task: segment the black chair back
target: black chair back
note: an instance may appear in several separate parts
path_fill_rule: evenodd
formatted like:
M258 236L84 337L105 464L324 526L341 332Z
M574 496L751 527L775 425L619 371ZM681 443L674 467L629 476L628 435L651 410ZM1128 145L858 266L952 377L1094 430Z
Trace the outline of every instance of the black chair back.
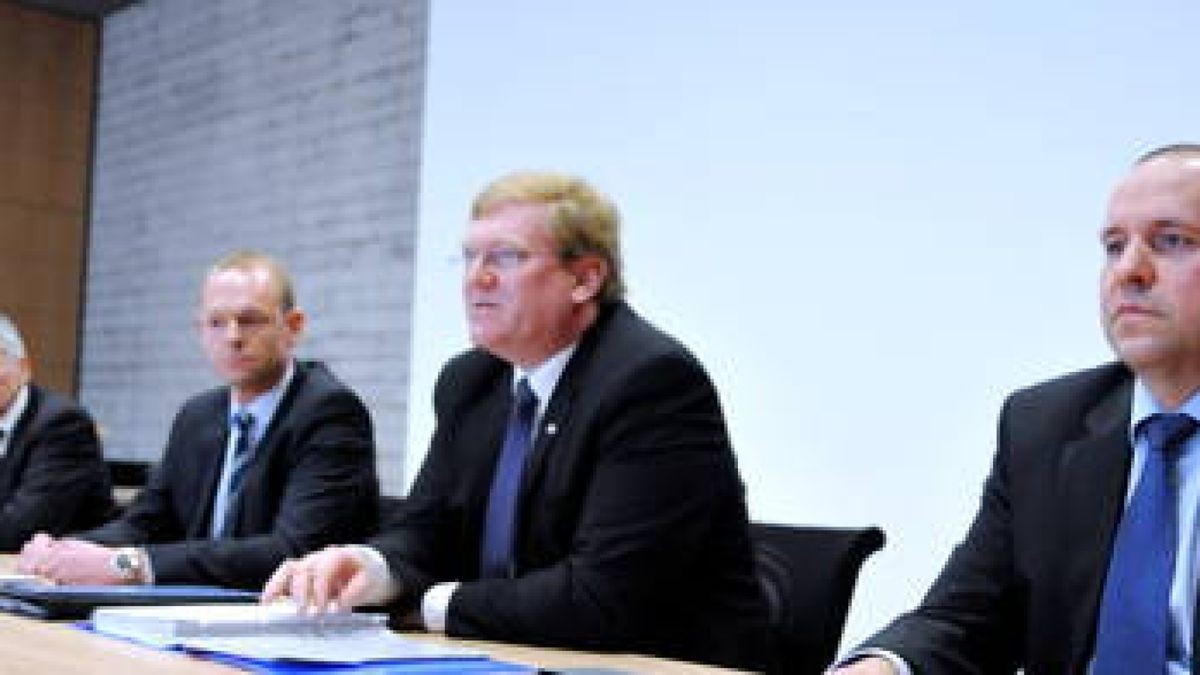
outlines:
M881 529L873 526L859 529L777 525L754 523L751 528L758 577L767 602L774 651L771 672L795 674L820 674L836 656L860 568L866 558L884 546L885 536Z

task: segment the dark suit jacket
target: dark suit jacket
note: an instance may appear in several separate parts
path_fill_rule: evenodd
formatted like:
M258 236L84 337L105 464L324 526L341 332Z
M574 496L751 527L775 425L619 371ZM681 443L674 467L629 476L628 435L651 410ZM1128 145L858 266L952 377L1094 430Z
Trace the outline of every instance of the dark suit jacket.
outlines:
M110 517L114 507L108 470L104 462L93 419L79 405L57 394L30 384L27 407L13 428L7 451L0 463L0 551L15 551L36 532L46 532L57 535L97 525Z
M403 591L399 611L409 610L432 583L462 579L449 607L446 630L451 635L580 648L631 650L727 665L761 666L765 613L754 573L743 490L714 387L698 362L685 349L620 304L606 308L582 340L557 385L541 423L521 489L515 579L477 579L484 512L506 420L512 369L507 363L476 349L451 360L441 373L435 393L437 426L430 450L410 494L391 523L370 543L383 553Z
M1093 650L1095 624L1115 530L1122 513L1132 453L1129 435L1133 375L1122 365L1111 365L1077 373L1014 394L1006 403L999 424L998 450L974 523L918 609L900 618L867 644L892 650L908 659L918 673L1010 673L1022 666L1029 675L1084 673Z
M295 557L329 544L360 541L374 532L379 504L371 420L361 401L322 364L297 362L294 377L256 448L247 472L237 517L230 539L209 539L212 503L221 472L228 431L229 388L212 389L189 400L175 418L161 463L152 474L148 484L121 518L80 536L109 545L145 545L158 583L204 583L258 589L285 558Z

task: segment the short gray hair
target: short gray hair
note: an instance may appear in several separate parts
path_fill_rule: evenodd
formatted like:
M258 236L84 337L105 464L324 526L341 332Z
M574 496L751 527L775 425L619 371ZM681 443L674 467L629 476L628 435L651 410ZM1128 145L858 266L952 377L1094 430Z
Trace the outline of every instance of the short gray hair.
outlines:
M7 313L0 312L0 350L16 358L26 358L26 353L25 344L19 331L15 323Z

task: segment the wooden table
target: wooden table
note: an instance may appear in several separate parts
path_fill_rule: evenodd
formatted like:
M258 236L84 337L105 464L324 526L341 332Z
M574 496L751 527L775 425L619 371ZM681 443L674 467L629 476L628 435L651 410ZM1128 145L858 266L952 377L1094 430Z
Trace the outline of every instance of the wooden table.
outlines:
M29 619L0 613L0 675L37 675L53 673L150 673L170 675L228 674L242 672L233 668L178 653L162 651L76 629L67 625ZM699 674L737 672L713 667L640 655L584 652L501 643L450 638L440 635L420 633L405 633L412 639L457 645L481 651L496 660L528 665L547 670L587 668L650 674ZM14 567L14 555L0 555L0 573L11 572Z
M66 625L0 614L0 674L37 675L55 673L151 673L167 675L215 675L241 672L233 668L178 653L157 650L79 630ZM575 668L593 668L634 673L699 674L735 672L711 667L644 656L624 654L601 654L449 638L425 634L408 634L410 638L460 645L484 652L494 659L552 670Z

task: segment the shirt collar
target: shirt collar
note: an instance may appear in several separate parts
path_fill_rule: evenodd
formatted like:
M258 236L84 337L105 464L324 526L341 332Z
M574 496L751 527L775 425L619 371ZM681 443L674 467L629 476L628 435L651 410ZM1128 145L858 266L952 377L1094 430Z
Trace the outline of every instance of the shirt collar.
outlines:
M538 400L538 417L544 412L561 376L579 343L569 345L538 365L528 369L514 367L512 385L514 390L518 382L523 378L527 379Z
M1141 423L1148 418L1156 414L1176 412L1187 414L1200 421L1200 390L1187 398L1176 410L1170 410L1161 405L1154 397L1147 385L1138 377L1134 383L1129 432L1131 443L1136 442L1136 431Z
M0 428L3 432L3 438L0 438L0 457L7 452L13 431L17 423L27 408L30 395L28 383L19 388L7 410L0 417Z
M295 370L294 361L289 361L287 368L283 376L273 388L257 396L247 403L239 404L230 396L229 419L232 420L233 416L240 412L248 412L253 416L254 422L251 428L250 436L253 442L257 443L270 422L282 398L293 378Z

